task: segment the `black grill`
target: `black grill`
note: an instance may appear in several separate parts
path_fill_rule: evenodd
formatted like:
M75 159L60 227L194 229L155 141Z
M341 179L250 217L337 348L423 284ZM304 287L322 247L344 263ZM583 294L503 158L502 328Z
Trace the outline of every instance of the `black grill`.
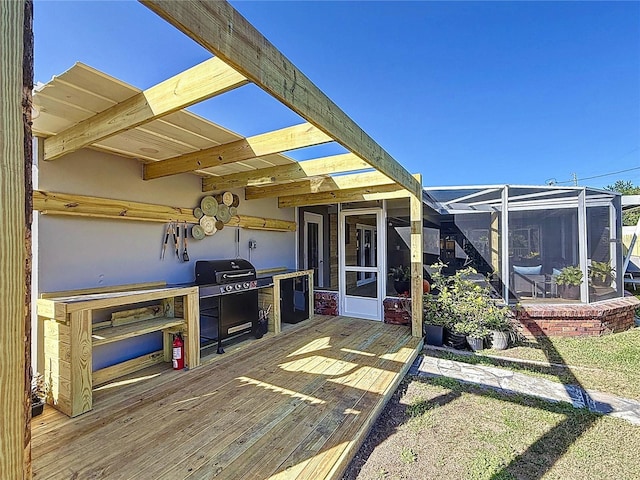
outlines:
M222 346L223 340L244 334L252 333L259 339L263 333L259 328L258 317L258 297L256 271L251 263L243 259L227 259L224 260L197 261L195 267L196 284L199 285L200 297L200 345L204 347L217 343L217 353L224 353Z

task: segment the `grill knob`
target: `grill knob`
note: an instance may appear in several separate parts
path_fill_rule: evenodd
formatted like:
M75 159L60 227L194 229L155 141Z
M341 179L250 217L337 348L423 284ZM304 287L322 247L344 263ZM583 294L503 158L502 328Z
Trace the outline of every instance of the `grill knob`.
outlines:
M228 285L225 287L227 292L229 292L233 290L233 286L232 285Z
M240 290L242 287L243 286L239 283L235 285L235 289L238 290Z
M251 287L250 286L249 282L245 282L244 284L243 282L243 288L247 289Z

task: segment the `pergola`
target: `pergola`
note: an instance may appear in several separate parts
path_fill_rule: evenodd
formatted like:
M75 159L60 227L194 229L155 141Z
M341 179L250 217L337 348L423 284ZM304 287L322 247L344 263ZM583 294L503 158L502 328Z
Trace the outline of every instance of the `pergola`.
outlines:
M422 191L420 175L412 176L228 3L200 0L168 1L146 0L140 2L208 50L214 57L144 91L142 91L79 63L35 94L38 116L34 133L44 138L41 156L47 162L83 148L105 150L142 161L142 178L149 180L188 172L202 176L202 190L206 192L245 186L247 199L277 197L280 207L288 207L403 197L410 199L411 225L412 294L416 298L422 296ZM0 393L3 399L3 436L0 451L0 468L8 478L30 478L29 399L29 266L29 259L31 199L30 182L23 182L31 161L29 128L23 131L23 111L28 124L32 75L32 4L28 2L2 2L0 9L2 43L3 99L0 144L3 148L1 185L3 262L2 284L3 288L1 354L4 374L0 380ZM243 86L251 82L299 115L306 122L245 138L186 111L186 107ZM76 214L163 222L175 217L176 207L138 204L127 205L127 213L108 199L62 197L35 192L32 208L51 214L68 212L72 203ZM297 162L283 152L330 142L341 145L348 153ZM287 230L289 226L251 217L238 219L240 226ZM413 309L412 335L421 336L421 310ZM186 221L192 217L191 211L180 209Z

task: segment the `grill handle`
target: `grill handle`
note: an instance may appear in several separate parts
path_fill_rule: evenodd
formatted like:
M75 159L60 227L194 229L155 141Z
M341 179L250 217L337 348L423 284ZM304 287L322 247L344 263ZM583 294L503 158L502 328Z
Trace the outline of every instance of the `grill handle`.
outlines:
M230 274L223 274L222 277L224 279L228 279L239 278L248 276L252 276L254 275L253 272L244 272L246 273Z

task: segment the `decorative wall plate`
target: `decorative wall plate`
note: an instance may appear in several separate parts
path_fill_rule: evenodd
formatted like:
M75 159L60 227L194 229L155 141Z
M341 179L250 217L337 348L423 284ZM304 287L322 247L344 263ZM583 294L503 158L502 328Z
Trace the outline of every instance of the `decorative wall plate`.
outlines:
M215 218L207 215L204 215L200 220L200 226L203 228L205 235L209 236L214 234L216 231L215 222L216 222Z
M211 216L215 216L217 212L218 208L218 203L214 197L210 196L205 196L201 201L201 205L200 205L202 212L206 215Z
M199 225L195 224L197 225L193 225L191 232L192 237L196 240L201 240L205 237L205 233L203 227Z

